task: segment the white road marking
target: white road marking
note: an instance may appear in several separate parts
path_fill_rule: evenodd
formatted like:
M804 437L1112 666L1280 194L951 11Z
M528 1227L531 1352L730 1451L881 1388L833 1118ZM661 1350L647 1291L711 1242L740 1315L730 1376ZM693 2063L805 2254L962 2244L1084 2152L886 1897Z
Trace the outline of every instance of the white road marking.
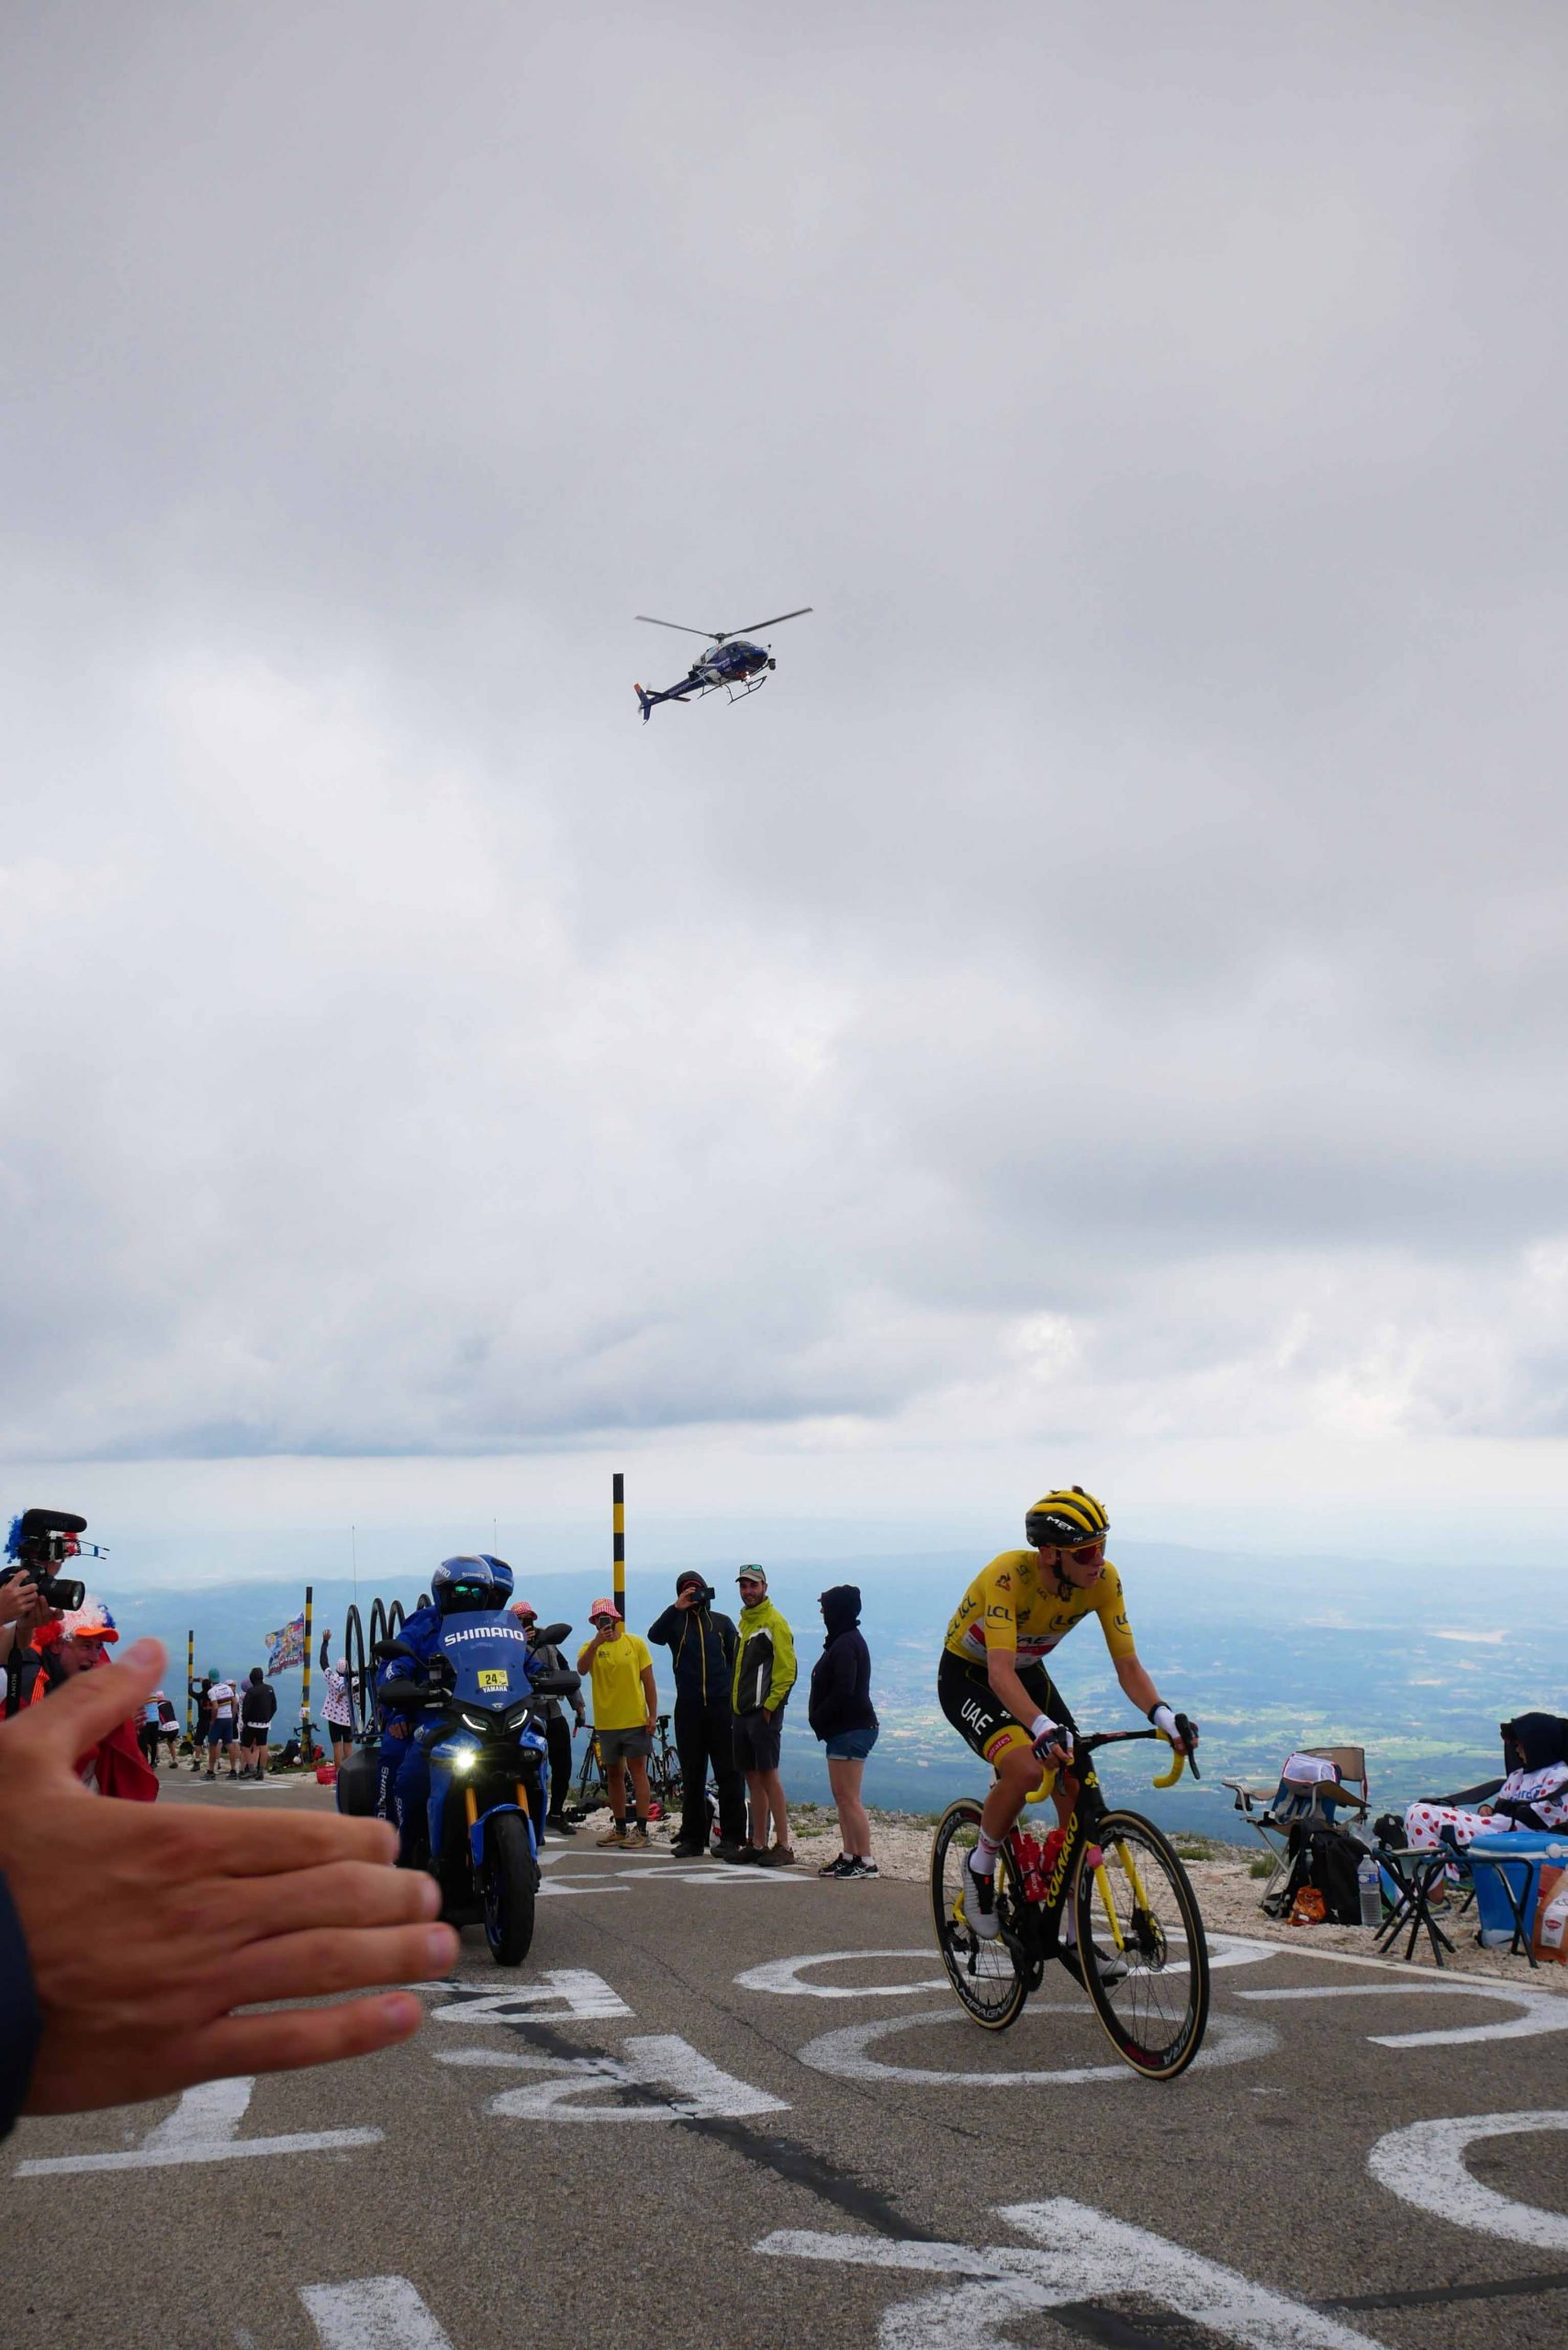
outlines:
M378 2129L341 2129L241 2140L236 2132L249 2107L255 2078L238 2076L187 2088L174 2111L150 2131L139 2147L122 2152L31 2159L17 2165L16 2177L55 2176L73 2173L161 2167L273 2155L326 2152L379 2143L384 2133Z
M1237 1997L1254 2002L1338 1999L1361 1998L1491 1997L1520 2011L1508 2020L1412 2032L1366 2035L1372 2043L1394 2049L1463 2045L1568 2031L1568 1998L1521 1986L1473 1978L1464 1984L1436 1981L1323 1986L1316 1986L1238 1991Z
M454 2350L449 2339L410 2281L399 2277L377 2277L335 2285L299 2288L299 2296L315 2326L322 2350Z
M558 1875L540 1885L539 1896L627 1891L633 1885L690 1885L708 1888L807 1883L808 1879L788 1870L760 1870L755 1867L698 1866L672 1863L655 1871L644 1862L627 1866L594 1871L567 1879Z
M845 2079L899 2082L940 2087L972 2086L988 2088L1131 2082L1139 2077L1122 2062L1013 2071L963 2071L888 2063L868 2053L875 2043L892 2035L931 2025L966 2025L969 2020L961 2009L952 2006L854 2025L823 2034L797 2051L798 2060L811 2068ZM1215 2014L1210 2018L1205 2043L1193 2065L1210 2068L1238 2064L1272 2053L1282 2038L1271 2026ZM1090 2016L1086 2006L1069 2002L1042 2003L1036 2000L1029 2004L1027 2016Z
M770 1962L749 1968L733 1978L739 1988L782 1997L809 1997L830 2000L905 1997L947 1986L942 1972L913 1981L897 1984L869 1984L849 1986L802 1981L799 1976L805 1968L868 1960L903 1959L932 1965L939 1964L929 1947L913 1949L860 1949L823 1951Z
M468 2050L439 2053L439 2063L524 2071L546 2076L490 2099L486 2110L510 2119L583 2121L640 2122L690 2119L738 2118L789 2109L788 2103L722 2071L677 2035L630 2036L617 2054L566 2060L519 2053ZM636 2087L656 2093L650 2101L586 2104L575 2102L591 2093Z
M1137 2293L1249 2350L1367 2350L1373 2338L1165 2239L1067 2199L1002 2208L997 2216L1035 2241L1036 2248L986 2247L790 2230L777 2231L753 2247L763 2255L936 2274L966 2281L885 2311L878 2333L881 2350L1009 2350L1008 2321L1080 2301Z
M503 2020L629 2018L634 2011L599 1975L585 1968L545 1969L537 1981L468 1998L460 1995L467 1986L445 1982L421 1986L449 1995L449 2004L430 2010L431 2020L447 2023L484 2023Z
M1419 2122L1384 2135L1372 2147L1367 2165L1372 2177L1403 2200L1457 2225L1511 2241L1557 2252L1568 2250L1568 2215L1533 2206L1483 2185L1469 2173L1464 2161L1465 2149L1475 2140L1548 2131L1568 2131L1568 2110L1497 2113Z
M939 1967L939 1962L930 1944L921 1948L826 1950L765 1963L734 1976L737 1987L778 1997L802 1996L832 2000L901 1998L946 1988L946 1979L942 1971L901 1984L866 1984L850 1986L801 1981L801 1972L807 1968L873 1959L904 1959ZM1222 1936L1210 1945L1210 1970L1259 1964L1278 1954L1277 1945ZM1170 1974L1185 1972L1184 1964L1170 1967Z

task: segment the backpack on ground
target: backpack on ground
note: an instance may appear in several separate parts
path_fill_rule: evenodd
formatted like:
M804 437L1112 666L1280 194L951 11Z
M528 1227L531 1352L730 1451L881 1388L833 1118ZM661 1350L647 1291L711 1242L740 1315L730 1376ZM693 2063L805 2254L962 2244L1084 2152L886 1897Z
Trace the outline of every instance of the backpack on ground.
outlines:
M1344 1831L1298 1824L1292 1829L1290 1838L1291 1861L1282 1886L1269 1897L1264 1906L1271 1917L1289 1917L1299 1893L1309 1887L1321 1896L1326 1922L1352 1926L1361 1922L1357 1869L1364 1849L1358 1841Z

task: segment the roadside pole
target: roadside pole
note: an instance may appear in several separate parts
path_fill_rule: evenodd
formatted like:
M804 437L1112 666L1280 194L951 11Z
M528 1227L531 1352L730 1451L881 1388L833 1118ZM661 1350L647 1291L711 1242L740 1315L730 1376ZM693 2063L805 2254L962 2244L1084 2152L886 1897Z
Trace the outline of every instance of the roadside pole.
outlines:
M623 1472L612 1473L613 1597L615 1606L623 1619L625 1615L624 1479Z
M187 1629L187 1662L185 1707L185 1711L186 1738L191 1742L194 1755L195 1750L195 1738L193 1723L193 1707L192 1685L194 1679L194 1627Z
M301 1759L308 1769L313 1767L313 1739L310 1721L310 1685L312 1653L313 1586L307 1585L305 1594L302 1707L300 1729Z

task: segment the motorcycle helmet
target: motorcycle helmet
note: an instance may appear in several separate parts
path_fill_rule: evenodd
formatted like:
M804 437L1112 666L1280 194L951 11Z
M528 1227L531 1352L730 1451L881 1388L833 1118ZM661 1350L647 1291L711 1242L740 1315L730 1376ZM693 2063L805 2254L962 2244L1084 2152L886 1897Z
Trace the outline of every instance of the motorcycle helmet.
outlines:
M458 1554L443 1561L431 1577L431 1598L442 1617L455 1613L499 1611L510 1598L513 1591L513 1572L506 1562L489 1554Z

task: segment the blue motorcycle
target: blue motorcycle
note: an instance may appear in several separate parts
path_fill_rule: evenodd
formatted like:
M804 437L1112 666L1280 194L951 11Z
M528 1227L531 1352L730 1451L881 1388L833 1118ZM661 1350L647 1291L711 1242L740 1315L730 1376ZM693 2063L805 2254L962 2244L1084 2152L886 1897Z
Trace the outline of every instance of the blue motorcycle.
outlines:
M442 1888L443 1918L460 1926L483 1920L492 1956L499 1965L520 1965L532 1942L539 1875L537 1854L547 1803L547 1748L542 1707L546 1698L575 1694L580 1676L534 1665L526 1634L509 1613L454 1614L442 1627L438 1648L420 1669L412 1649L399 1639L381 1641L373 1652L380 1662L409 1661L410 1675L386 1679L377 1692L382 1702L416 1716L413 1735L429 1751L431 1770L426 1829L414 1862L429 1868ZM566 1639L572 1627L563 1624L544 1628L540 1645Z

